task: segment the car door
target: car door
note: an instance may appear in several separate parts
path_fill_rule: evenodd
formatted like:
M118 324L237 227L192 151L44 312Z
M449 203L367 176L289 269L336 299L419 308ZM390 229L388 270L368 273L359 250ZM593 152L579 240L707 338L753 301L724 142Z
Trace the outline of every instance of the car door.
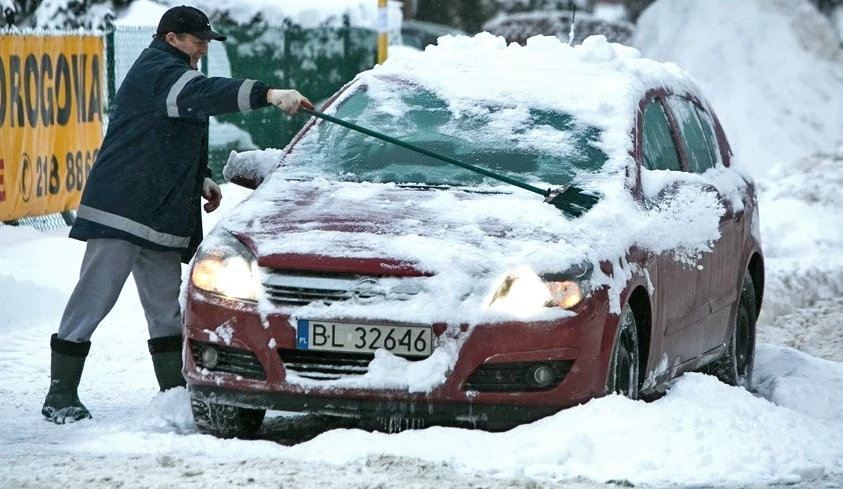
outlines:
M710 311L708 302L709 280L708 254L703 254L700 263L691 265L677 261L671 253L664 253L656 257L657 277L654 284L654 328L653 335L660 335L663 353L667 354L668 366L674 367L699 355L703 339L703 324ZM666 112L661 97L651 98L644 108L640 154L643 168L653 171L682 172L683 168L677 143L678 132ZM671 187L652 197L644 205L671 205ZM651 361L662 362L664 358L650 358ZM642 180L647 179L647 171L642 171Z
M713 183L706 188L717 193L724 210L719 225L720 237L714 244L710 257L708 266L710 275L709 294L711 311L704 335L703 348L707 351L725 343L732 307L739 298L742 275L741 251L744 205L740 203L736 206L727 196L720 194ZM667 105L677 123L689 171L703 175L708 170L715 167L728 171L723 163L712 116L696 101L676 95L666 97Z

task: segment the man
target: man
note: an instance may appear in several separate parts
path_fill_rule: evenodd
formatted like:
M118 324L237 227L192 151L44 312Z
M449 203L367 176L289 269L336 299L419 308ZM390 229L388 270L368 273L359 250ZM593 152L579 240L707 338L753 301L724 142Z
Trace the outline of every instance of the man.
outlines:
M276 106L292 115L302 106L314 108L298 91L273 89L258 81L206 77L196 69L211 40L225 41L226 37L212 30L207 16L195 7L179 6L164 12L151 45L143 51L125 77L112 105L114 109L102 146L83 193L76 221L68 235L87 242L78 282L68 302L57 333L51 336L51 385L41 412L49 420L59 424L92 417L76 392L95 329L113 307L130 272L134 277L148 324L149 338L148 345L160 391L186 384L182 376L181 311L179 301L182 262L190 261L202 237L200 195L207 201L203 208L210 213L219 206L222 196L207 167L206 134L209 116Z

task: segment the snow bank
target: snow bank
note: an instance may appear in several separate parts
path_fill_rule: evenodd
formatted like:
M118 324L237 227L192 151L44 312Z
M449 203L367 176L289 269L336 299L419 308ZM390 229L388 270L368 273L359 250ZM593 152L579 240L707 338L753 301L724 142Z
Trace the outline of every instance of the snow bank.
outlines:
M816 151L833 152L843 139L843 54L831 23L806 0L659 0L643 12L632 43L646 56L665 61L675 61L692 74L708 94L740 162L757 176L761 176L779 162L795 160Z

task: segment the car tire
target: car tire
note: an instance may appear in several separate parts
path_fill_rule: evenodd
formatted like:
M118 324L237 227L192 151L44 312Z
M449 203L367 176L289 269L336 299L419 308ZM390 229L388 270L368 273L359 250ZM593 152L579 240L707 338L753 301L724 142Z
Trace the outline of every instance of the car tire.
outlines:
M235 406L211 403L196 399L191 399L191 407L195 425L200 433L212 435L219 438L251 438L261 428L266 412L265 410L245 408Z
M630 306L626 305L622 311L614 342L607 380L606 389L607 394L617 393L632 399L638 399L640 380L639 370L640 360L640 347L636 321Z
M744 279L740 297L729 341L724 355L704 367L703 372L716 377L721 381L729 385L740 386L750 389L754 362L756 315L756 306L754 284L751 276L747 273Z

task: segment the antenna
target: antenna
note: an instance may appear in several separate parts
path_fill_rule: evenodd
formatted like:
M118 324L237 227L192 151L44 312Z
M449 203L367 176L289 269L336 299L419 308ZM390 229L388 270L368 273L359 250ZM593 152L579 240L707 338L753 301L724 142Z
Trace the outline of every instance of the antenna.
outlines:
M573 46L574 39L575 35L575 27L576 7L576 3L573 3L572 6L573 13L572 11L571 24L570 29L568 37L568 41L569 46Z

